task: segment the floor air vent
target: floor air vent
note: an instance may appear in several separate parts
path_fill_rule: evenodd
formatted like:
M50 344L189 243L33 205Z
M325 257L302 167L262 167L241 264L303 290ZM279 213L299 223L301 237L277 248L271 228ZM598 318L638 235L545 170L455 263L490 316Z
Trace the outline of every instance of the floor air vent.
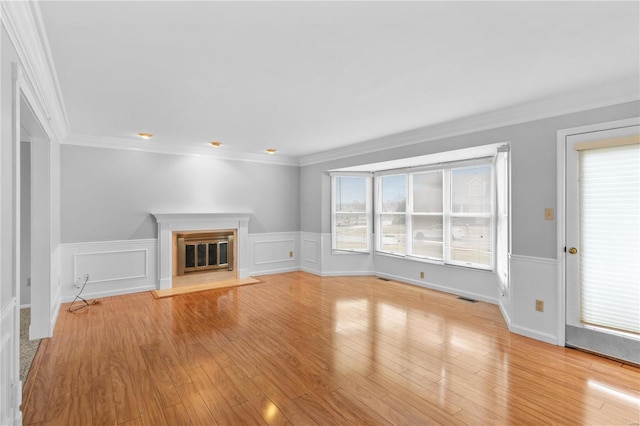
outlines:
M380 277L377 278L380 280L385 281L389 281L391 280L386 278Z
M477 303L479 301L473 299L460 296L459 295L458 299L469 302L473 303Z

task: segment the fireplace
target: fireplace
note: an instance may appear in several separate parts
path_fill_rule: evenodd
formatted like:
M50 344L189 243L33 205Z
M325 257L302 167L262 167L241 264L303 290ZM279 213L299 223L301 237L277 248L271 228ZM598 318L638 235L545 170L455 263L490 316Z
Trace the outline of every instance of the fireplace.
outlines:
M234 233L216 232L209 233L186 234L176 233L177 243L177 275L181 276L186 274L224 269L230 271L234 271Z
M158 225L158 289L168 289L173 287L175 281L176 285L185 283L184 279L193 279L215 274L237 278L245 278L249 277L248 232L249 213L153 213ZM180 276L178 240L180 235L184 240L185 247L191 245L196 253L193 260L196 270L187 265L187 256L185 252L184 274ZM226 249L226 264L223 253ZM227 235L226 244L224 240ZM228 236L232 237L230 242ZM200 269L206 267L211 269Z

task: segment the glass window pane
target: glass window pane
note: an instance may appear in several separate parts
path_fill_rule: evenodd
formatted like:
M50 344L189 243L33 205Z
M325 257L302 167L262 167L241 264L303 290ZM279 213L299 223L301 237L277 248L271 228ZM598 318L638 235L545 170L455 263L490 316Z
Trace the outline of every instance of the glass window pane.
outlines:
M185 267L188 268L195 267L196 264L195 259L195 245L190 244L192 245L185 245Z
M470 167L451 169L451 187L452 211L456 213L490 213L492 204L491 192L491 165L482 165Z
M338 212L366 212L366 177L347 176L335 177L335 210Z
M207 250L207 244L201 243L197 245L197 266L206 266L207 262L207 256L206 258Z
M220 249L220 256L219 263L220 265L227 264L228 262L228 243L224 242L225 243L220 243L219 247Z
M412 243L412 255L440 259L442 259L443 254L443 224L441 216L412 216L412 223L413 236Z
M403 174L401 175L394 175L382 176L380 180L381 188L381 202L382 212L390 212L388 213L402 212L406 212L406 196L407 176Z
M216 265L218 264L217 253L217 249L218 245L214 243L209 243L208 258L208 265ZM220 262L223 263L225 262Z
M491 219L487 218L451 218L451 240L450 255L452 261L472 263L491 266Z
M334 216L336 221L335 228L335 249L342 250L367 250L368 236L367 215L363 213L338 213Z
M385 214L381 216L381 232L382 232L380 240L381 247L378 249L385 251L402 254L406 254L406 235L405 214Z
M413 212L443 212L443 175L441 170L436 171L421 173L417 173L413 175Z

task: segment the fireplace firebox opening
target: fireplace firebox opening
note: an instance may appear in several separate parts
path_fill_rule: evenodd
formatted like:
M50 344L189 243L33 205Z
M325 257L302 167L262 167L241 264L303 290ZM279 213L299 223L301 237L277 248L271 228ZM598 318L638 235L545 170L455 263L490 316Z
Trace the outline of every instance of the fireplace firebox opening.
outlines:
M226 272L235 272L236 265L235 263L236 243L235 230L215 231L204 231L178 232L174 233L174 276L183 277L207 273Z

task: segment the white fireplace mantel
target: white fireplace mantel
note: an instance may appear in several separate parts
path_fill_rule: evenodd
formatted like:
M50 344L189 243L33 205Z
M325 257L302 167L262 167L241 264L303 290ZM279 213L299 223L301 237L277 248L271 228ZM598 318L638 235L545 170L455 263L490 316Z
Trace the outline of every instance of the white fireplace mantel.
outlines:
M159 289L167 289L172 287L172 279L173 273L172 269L173 243L172 237L174 232L237 229L237 254L238 278L248 277L248 224L251 214L247 213L152 213L158 223L158 265Z

